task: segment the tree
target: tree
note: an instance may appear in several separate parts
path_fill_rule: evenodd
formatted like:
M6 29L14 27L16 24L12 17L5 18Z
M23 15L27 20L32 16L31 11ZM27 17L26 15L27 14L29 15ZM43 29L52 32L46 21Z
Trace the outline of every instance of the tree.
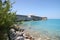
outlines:
M15 19L16 15L15 16L16 12L11 12L11 4L9 0L4 0L6 1L0 0L0 40L7 40L6 37L7 39L6 34L10 34L9 33L10 26L14 24L15 23ZM8 36L9 38L9 35Z

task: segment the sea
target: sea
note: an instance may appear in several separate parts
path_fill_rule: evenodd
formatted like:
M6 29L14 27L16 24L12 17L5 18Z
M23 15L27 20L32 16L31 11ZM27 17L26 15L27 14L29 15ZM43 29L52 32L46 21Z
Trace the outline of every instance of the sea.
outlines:
M27 21L22 24L23 27L24 25L25 29L30 29L32 31L40 32L40 34L50 35L48 36L53 37L58 39L55 40L60 40L60 19L49 19L45 20L35 21Z

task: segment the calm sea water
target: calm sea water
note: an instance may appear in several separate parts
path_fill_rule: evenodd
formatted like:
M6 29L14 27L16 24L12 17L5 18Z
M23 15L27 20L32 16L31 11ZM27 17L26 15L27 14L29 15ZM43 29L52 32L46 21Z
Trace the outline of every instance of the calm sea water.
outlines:
M59 35L60 37L60 19L47 19L49 20L41 21L32 21L24 22L23 26L27 29L28 28L31 30L38 31L46 34L46 32L50 34L51 35Z

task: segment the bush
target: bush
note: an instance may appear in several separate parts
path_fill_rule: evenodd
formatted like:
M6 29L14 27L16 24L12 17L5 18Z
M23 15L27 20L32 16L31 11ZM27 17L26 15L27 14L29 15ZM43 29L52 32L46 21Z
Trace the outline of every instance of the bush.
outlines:
M9 34L9 32L10 26L14 24L15 23L15 19L16 15L15 16L16 12L11 12L11 4L9 0L4 0L6 1L0 0L0 40L8 40L3 38L7 38L5 36L5 34ZM3 2L2 3L2 1L3 1ZM9 38L9 35L8 36Z

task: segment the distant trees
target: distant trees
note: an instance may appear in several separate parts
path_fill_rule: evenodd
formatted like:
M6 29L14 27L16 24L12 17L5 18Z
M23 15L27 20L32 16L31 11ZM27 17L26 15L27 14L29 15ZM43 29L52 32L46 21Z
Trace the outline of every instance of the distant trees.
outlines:
M7 40L7 34L9 34L9 30L11 25L13 25L15 22L15 15L16 13L15 12L11 12L11 6L12 8L10 1L8 0L2 1L4 0L0 0L0 40ZM9 35L8 36L9 38Z

